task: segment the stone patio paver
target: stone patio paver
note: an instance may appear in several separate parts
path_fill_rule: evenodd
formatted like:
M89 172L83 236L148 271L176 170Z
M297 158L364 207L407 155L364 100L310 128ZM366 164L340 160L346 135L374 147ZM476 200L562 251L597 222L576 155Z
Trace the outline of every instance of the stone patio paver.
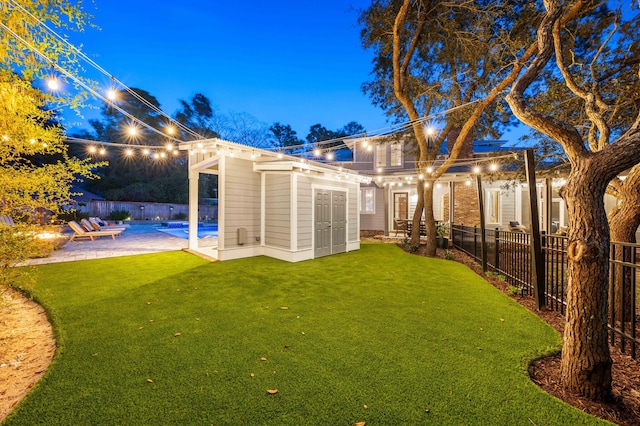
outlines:
M24 263L24 265L39 265L53 263L133 255L179 250L187 248L188 244L187 239L174 236L157 230L160 225L156 224L132 224L119 236L114 240L109 237L102 237L93 241L86 239L68 242L61 248L55 251L48 258L32 259Z

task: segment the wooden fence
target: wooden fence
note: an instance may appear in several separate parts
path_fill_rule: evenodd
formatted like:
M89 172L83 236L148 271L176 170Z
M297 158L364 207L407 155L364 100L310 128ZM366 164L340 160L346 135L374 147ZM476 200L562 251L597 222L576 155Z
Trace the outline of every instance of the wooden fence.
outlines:
M184 219L188 218L189 208L188 204L175 204L163 203L141 202L109 201L100 200L92 200L85 203L78 203L77 211L85 212L94 217L108 218L111 212L116 211L128 211L131 220L167 220ZM218 206L208 205L200 205L198 211L198 220L209 221L217 221L218 217Z

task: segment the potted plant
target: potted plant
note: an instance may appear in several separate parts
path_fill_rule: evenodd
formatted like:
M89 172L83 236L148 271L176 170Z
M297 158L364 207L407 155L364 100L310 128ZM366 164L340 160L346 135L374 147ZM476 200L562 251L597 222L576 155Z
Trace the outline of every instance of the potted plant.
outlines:
M443 249L447 249L449 245L447 237L444 236L448 234L448 222L441 221L436 224L437 243L437 247Z

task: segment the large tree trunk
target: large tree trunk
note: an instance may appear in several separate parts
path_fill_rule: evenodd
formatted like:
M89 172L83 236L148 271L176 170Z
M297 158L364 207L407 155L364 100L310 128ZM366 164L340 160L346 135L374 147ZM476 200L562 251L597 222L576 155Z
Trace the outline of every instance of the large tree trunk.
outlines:
M432 257L436 255L436 249L437 245L435 220L433 210L434 205L433 202L433 193L435 181L429 180L425 181L424 190L424 206L425 226L427 235L426 250L426 256L430 256Z
M569 211L568 285L566 320L562 353L561 378L564 387L569 390L586 396L595 400L608 400L611 395L611 369L612 361L607 340L607 310L609 259L609 232L603 198L608 181L599 172L603 165L594 165L592 161L585 159L574 164L566 185L561 192Z
M419 180L417 184L417 190L418 198L415 210L413 215L412 222L412 227L411 238L410 243L412 247L419 247L420 243L420 223L424 209L424 202L423 181Z
M609 222L611 230L611 242L636 243L636 232L640 224L640 167L635 166L624 181L621 181L617 187L618 204L609 215ZM619 321L630 321L635 313L635 308L632 304L632 293L633 289L632 282L635 268L621 265L615 265L613 285L613 289L609 299L612 322ZM614 246L613 256L616 261L633 263L635 247L626 246L621 244Z

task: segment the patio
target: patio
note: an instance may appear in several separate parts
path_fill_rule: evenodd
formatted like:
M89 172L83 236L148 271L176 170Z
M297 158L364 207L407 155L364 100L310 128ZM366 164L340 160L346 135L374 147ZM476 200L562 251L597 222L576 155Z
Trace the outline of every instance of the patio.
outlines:
M53 252L49 257L29 260L25 265L40 265L54 263L124 256L182 250L187 248L188 242L186 238L182 238L160 231L160 224L154 223L147 224L132 224L118 237L114 240L107 238L103 238L93 241L83 240L68 242L60 249ZM208 245L215 244L215 238L208 238Z

